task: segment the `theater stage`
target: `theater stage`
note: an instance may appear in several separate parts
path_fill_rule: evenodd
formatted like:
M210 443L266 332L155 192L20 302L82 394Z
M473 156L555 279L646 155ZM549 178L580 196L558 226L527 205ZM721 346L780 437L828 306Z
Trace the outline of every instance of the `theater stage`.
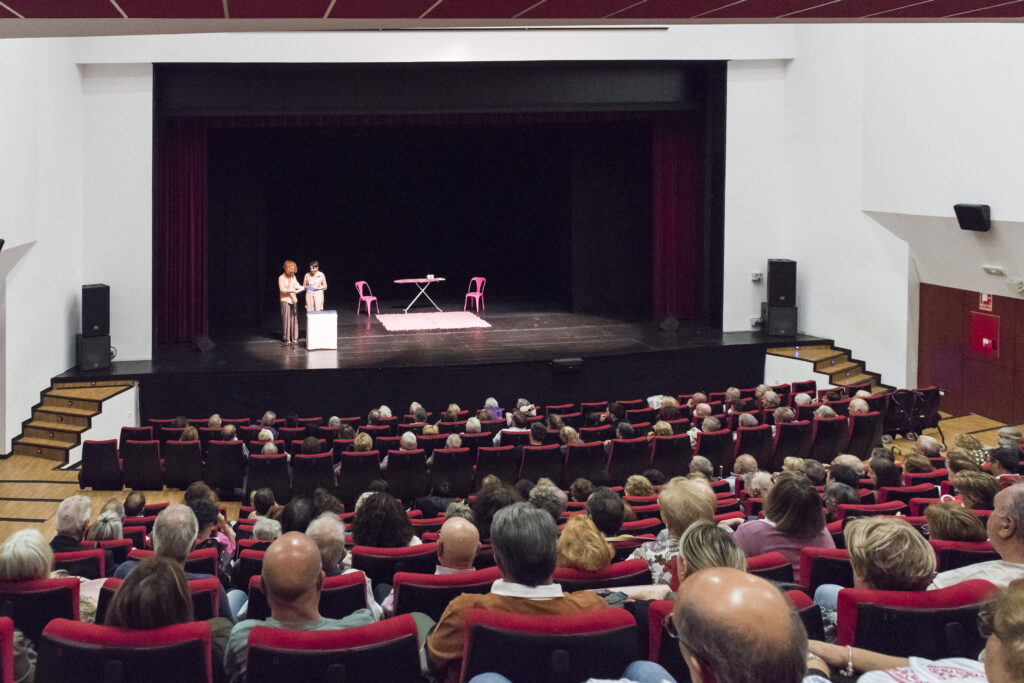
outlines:
M826 339L806 336L770 337L757 331L727 333L696 325L681 324L677 331L663 332L654 322L537 309L527 310L491 301L481 316L491 328L388 333L376 319L338 309L338 350L306 351L303 337L297 347L280 343L280 328L269 316L263 329L217 331L210 334L217 348L204 354L191 344L157 345L151 361L115 361L108 370L85 372L72 369L57 379L132 378L139 381L142 419L186 414L194 419L217 411L225 417L257 416L267 409L304 416L359 415L385 402L397 413L415 399L435 412L454 401L465 407L477 408L492 394L505 406L521 396L539 404L587 400L630 399L652 394L755 385L762 381L767 346L829 343ZM461 310L461 302L438 301L445 310ZM381 313L402 309L398 302L384 302Z

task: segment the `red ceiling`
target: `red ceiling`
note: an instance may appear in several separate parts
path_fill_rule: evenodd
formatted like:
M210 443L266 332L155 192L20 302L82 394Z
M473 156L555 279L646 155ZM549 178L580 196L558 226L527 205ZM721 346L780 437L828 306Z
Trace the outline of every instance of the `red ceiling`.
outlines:
M0 19L15 17L12 12L25 18L109 19L122 17L146 19L160 18L191 19L231 18L236 19L315 19L319 18L401 20L411 19L505 21L516 19L563 21L606 19L649 22L692 19L728 21L745 20L860 20L969 18L1007 19L1024 18L1024 0L159 0L0 0Z

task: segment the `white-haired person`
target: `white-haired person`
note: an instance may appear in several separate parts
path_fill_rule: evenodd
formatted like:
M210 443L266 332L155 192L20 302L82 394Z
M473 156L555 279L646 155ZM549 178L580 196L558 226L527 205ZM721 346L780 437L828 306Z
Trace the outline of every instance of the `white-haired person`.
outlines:
M417 437L415 433L411 431L406 431L401 435L399 443L399 450L407 451L416 450L418 445L417 441ZM380 467L381 471L386 470L388 461L388 455L386 452L380 460Z
M316 544L320 552L322 568L326 577L330 577L349 574L359 571L350 567L350 561L346 562L348 555L345 543L346 539L346 532L344 524L337 515L325 512L312 521L307 528L305 535L311 538ZM367 605L373 615L374 621L382 618L384 613L374 596L370 579L366 576L366 585L365 596Z
M258 518L252 529L253 538L258 541L275 541L282 533L281 523L277 520L271 519L268 517L264 516Z
M41 534L33 529L24 529L14 533L0 545L0 581L27 581L51 578L65 578L70 576L66 570L53 570L54 553ZM94 621L99 593L106 578L91 579L76 577L81 581L79 595L79 618L83 621Z
M642 544L630 555L630 559L644 559L648 564L652 577L652 584L669 584L671 577L671 566L675 561L679 546L679 539L688 528L697 521L713 521L715 508L714 495L709 488L695 481L684 479L670 481L661 491L658 500L661 518L667 530L667 537L666 541L656 540Z
M104 541L109 540L123 539L122 516L112 510L108 510L100 513L95 522L90 525L86 534L86 540Z
M91 501L89 497L78 494L61 501L56 514L56 534L50 542L50 546L54 553L75 552L83 550L81 543L89 528L89 522L91 514ZM116 568L113 553L109 551L104 552L105 572L107 576L112 576Z

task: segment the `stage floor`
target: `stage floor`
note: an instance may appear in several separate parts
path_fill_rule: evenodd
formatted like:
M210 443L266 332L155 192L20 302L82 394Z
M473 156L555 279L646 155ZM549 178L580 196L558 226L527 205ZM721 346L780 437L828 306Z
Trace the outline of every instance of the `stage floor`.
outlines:
M674 332L662 332L657 323L537 308L530 310L494 303L479 315L492 327L471 329L388 332L377 319L338 309L338 350L305 350L304 313L300 315L302 330L299 346L285 346L280 340L280 325L275 330L270 320L263 329L221 330L210 333L217 348L203 354L192 344L161 344L156 347L151 361L115 361L109 370L83 372L73 369L61 374L61 378L138 376L148 374L285 370L354 369L454 366L548 360L563 358L644 354L654 352L740 345L763 345L820 344L829 341L813 336L771 337L758 331L724 333L705 326L684 323ZM460 310L456 302L437 301L444 310ZM382 313L402 308L390 302L380 307Z

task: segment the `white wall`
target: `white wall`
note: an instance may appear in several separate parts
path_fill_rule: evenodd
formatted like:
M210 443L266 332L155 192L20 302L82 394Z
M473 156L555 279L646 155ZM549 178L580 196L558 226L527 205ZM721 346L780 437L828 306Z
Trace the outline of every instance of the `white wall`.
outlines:
M84 97L85 153L85 248L82 255L85 283L104 283L110 285L110 315L111 343L118 351L117 360L150 359L152 346L152 102L153 94L152 64L102 64L81 67Z
M3 327L0 343L4 363L1 374L3 406L0 427L0 450L9 451L11 438L20 432L20 423L30 417L30 407L40 401L39 392L49 386L49 379L74 364L73 338L79 327L80 287L82 283L82 142L83 128L78 70L71 56L71 41L60 39L0 41L0 121L4 121L0 152L0 185L4 192L0 220L9 238L0 259L0 273L3 277L2 312Z

